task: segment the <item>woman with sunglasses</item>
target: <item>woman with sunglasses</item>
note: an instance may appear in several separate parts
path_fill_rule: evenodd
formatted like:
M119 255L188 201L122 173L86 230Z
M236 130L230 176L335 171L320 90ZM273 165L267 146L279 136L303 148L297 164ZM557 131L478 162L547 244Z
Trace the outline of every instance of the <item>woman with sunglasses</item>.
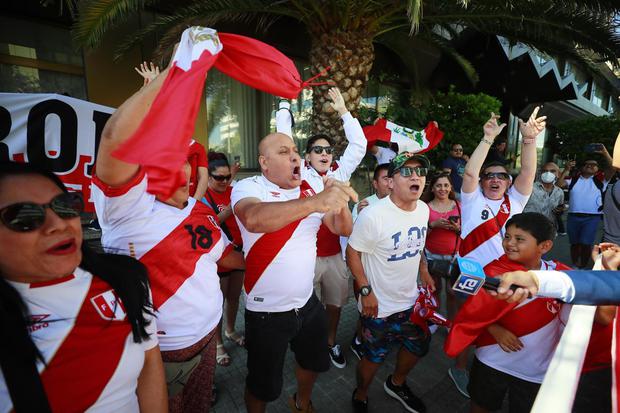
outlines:
M163 367L159 349L146 269L141 263L127 256L95 253L83 241L80 219L83 203L80 194L69 192L55 175L24 164L0 163L0 328L3 332L0 354L0 412L100 412L123 411L167 412L167 404Z
M216 212L220 226L239 252L242 247L242 240L238 225L230 207L233 175L225 153L209 152L208 157L208 187L202 202L208 205ZM244 346L245 340L244 335L235 331L235 325L240 296L244 278L244 271L218 267L218 274L220 278L220 286L224 300L224 309L225 317L219 325L216 334L217 344L216 361L218 365L227 366L231 364L231 359L224 346L222 335L222 323L225 327L224 336L240 346Z
M459 256L472 259L484 266L503 255L502 241L504 236L504 227L509 218L522 212L531 194L536 172L536 136L544 130L546 116L536 117L540 108L536 107L527 122L519 121L520 129L523 139L521 154L522 169L511 187L512 179L503 163L497 162L483 163L494 141L507 124L498 124L499 117L493 113L483 127L484 136L466 164L461 191L461 242L459 248ZM468 356L462 354L457 359L457 368L449 370L450 376L461 393L469 398L467 387L469 379L463 361ZM466 298L465 294L456 293L457 297Z

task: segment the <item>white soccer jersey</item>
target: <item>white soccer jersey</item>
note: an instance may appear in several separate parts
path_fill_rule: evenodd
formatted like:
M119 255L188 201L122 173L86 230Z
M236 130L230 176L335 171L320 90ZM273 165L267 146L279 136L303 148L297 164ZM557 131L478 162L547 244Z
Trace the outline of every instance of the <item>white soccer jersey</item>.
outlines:
M429 208L423 201L417 201L416 209L412 211L405 211L396 206L388 196L361 210L349 239L349 245L357 251L361 252L361 259L366 277L378 301L378 317L383 318L400 311L411 308L418 296L418 287L417 283L420 259L424 251L429 215ZM361 297L357 306L361 313Z
M221 232L212 209L190 197L186 208L180 209L155 200L155 196L146 192L147 176L140 171L130 182L121 187L108 187L94 176L92 194L102 231L102 244L106 250L134 256L148 268L153 296L153 303L157 310L158 330L160 346L163 351L183 349L195 344L217 326L221 317L223 300L217 273L217 261L232 248L226 236Z
M280 312L302 307L311 296L313 289L314 270L316 258L316 245L317 233L322 221L323 214L313 213L299 221L290 224L280 230L270 233L250 233L237 217L243 241L243 247L246 260L246 272L244 284L247 296L246 309L253 311ZM274 184L261 175L241 180L233 189L231 197L231 205L233 209L238 202L245 198L256 198L263 202L283 202L313 195L324 189L321 178L306 177L309 181L303 181L301 187L290 189L283 189Z
M512 216L523 212L529 198L530 197L520 194L513 185L506 193L508 202L503 198L499 200L491 200L485 197L480 188L471 193L461 192L461 199L461 238L460 255L474 260L484 266L503 255L502 240L505 230L505 222ZM501 225L501 230L498 230L498 221Z
M495 369L524 380L536 383L541 383L545 375L563 330L563 326L559 311L561 311L561 305L556 303L548 303L545 310L556 316L552 320L541 328L529 334L519 337L524 347L519 351L510 353L503 351L497 343L476 348L476 357L485 364ZM541 270L555 270L555 263L551 261L542 261ZM514 311L539 299L531 298L518 305ZM510 325L503 326L510 330Z
M136 392L138 378L144 364L144 352L157 346L156 324L149 314L145 317L152 322L146 329L152 337L140 343L134 343L131 327L122 306L111 286L102 280L77 267L74 274L51 282L30 284L10 282L19 292L27 305L33 324L29 328L31 337L47 363L38 363L38 368L52 411L69 413L76 412L106 413L111 412L138 412L139 408ZM13 409L4 378L0 371L0 412L5 413Z

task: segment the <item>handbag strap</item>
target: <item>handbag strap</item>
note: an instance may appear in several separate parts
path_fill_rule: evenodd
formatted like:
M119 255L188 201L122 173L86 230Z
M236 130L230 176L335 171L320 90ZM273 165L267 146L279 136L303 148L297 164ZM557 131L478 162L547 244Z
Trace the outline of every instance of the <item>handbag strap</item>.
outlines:
M454 250L452 254L452 261L454 261L458 247L460 237L460 233L456 235ZM456 200L454 200L456 207L458 211L459 220L461 223L462 226L461 212L460 205L459 207L459 202Z

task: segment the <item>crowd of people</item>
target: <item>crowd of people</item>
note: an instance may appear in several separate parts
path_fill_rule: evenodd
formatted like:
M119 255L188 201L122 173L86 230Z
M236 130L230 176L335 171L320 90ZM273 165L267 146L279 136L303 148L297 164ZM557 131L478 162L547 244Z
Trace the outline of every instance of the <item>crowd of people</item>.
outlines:
M31 165L12 163L0 165L0 325L6 333L0 353L0 411L207 412L213 400L214 370L232 363L223 338L247 349L247 372L244 397L248 412L261 412L282 393L286 353L290 346L295 358L296 391L287 399L292 412L312 412L312 386L329 367L343 368L347 364L342 345L336 341L342 307L349 301L349 275L352 277L359 318L350 346L357 359L356 387L349 390L354 412L373 410L367 394L375 376L394 344L399 346L394 369L382 387L409 412L426 412L424 401L407 385L407 377L425 354L442 317L429 318L441 304L442 290L451 324L444 351L456 361L448 372L460 393L470 399L470 412L499 411L507 397L510 412L529 412L563 330L562 304L590 300L581 280L569 271L562 281L573 289L550 288L549 270L568 271L570 266L547 258L563 225L562 214L568 212L567 227L573 267L588 268L602 215L605 241L599 248L605 269L616 271L620 260L620 203L611 156L602 144L591 146L606 162L601 171L595 159L586 160L577 174L571 161L562 172L553 161L537 169L536 137L545 129L546 119L536 107L527 121L521 121L521 170L513 177L499 118L494 113L482 127L482 139L468 157L455 136L445 161L435 168L424 155L373 145L368 152L378 158L372 181L374 194L362 200L348 182L367 152L367 142L359 122L349 112L337 87L328 91L332 109L340 117L348 146L336 161L335 136L315 135L309 138L302 158L294 139L293 121L288 102L281 102L276 113L277 131L262 138L258 146L260 174L237 181L239 162L231 164L225 154L209 152L192 139L182 171L186 179L167 200L148 192L149 177L142 166L119 160L113 154L140 126L169 72L144 64L138 69L146 84L115 111L101 134L92 191L105 254L92 251L83 240L80 218L84 203L78 194L69 192L55 175ZM620 295L601 277L592 282L602 296L590 299L597 307L590 344L575 405L576 411L610 411L612 323ZM490 278L506 274L498 291L502 302L483 290L471 297L451 290L458 271L457 257L478 261ZM241 294L244 298L244 332L235 329ZM552 298L536 297L548 287ZM507 289L511 282L524 288Z

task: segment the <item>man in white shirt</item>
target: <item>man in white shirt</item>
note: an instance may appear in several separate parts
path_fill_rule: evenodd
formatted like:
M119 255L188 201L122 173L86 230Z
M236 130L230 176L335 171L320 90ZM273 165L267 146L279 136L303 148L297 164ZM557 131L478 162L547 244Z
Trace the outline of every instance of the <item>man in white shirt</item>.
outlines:
M609 181L613 177L615 170L612 165L612 158L603 144L591 144L597 145L595 152L600 154L605 158L606 166L603 174L600 170L598 162L593 159L589 159L584 162L579 173L571 178L565 178L572 169L574 162L568 162L558 181L558 186L569 189L569 208L567 222L567 230L571 247L571 258L574 265L578 268L587 268L599 225L602 219L603 195Z
M372 205L390 194L390 179L388 175L389 162L376 165L373 175L372 185L375 193L365 198L354 205L352 212L353 221L355 222L359 213L366 207Z
M327 330L325 310L313 293L314 266L316 259L316 236L322 222L332 231L340 235L347 235L351 232L352 221L347 201L357 199L357 194L346 184L305 172L296 145L290 137L279 132L264 137L259 144L259 159L262 175L245 179L235 184L231 197L231 204L240 228L246 262L246 274L244 284L247 297L245 318L246 322L246 346L248 353L248 376L246 380L245 402L248 412L264 412L267 403L279 397L283 382L282 370L287 349L290 344L297 360L296 375L298 386L297 392L289 401L289 406L300 411L312 411L310 399L313 385L319 373L327 370L330 365L327 342Z
M355 412L366 412L368 408L367 392L377 370L387 355L389 345L396 341L402 343L394 373L385 381L384 388L387 394L396 399L409 411L418 412L426 410L423 402L413 394L406 384L407 375L421 357L427 353L431 335L426 327L409 321L418 295L418 272L423 283L434 290L434 283L427 269L423 251L427 231L429 208L424 202L418 201L424 188L429 162L424 156L402 153L392 160L388 173L392 181L391 194L363 210L356 221L347 249L347 262L355 279L355 283L360 292L359 310L362 316L363 340L363 357L358 365L358 386L353 395L352 403Z

